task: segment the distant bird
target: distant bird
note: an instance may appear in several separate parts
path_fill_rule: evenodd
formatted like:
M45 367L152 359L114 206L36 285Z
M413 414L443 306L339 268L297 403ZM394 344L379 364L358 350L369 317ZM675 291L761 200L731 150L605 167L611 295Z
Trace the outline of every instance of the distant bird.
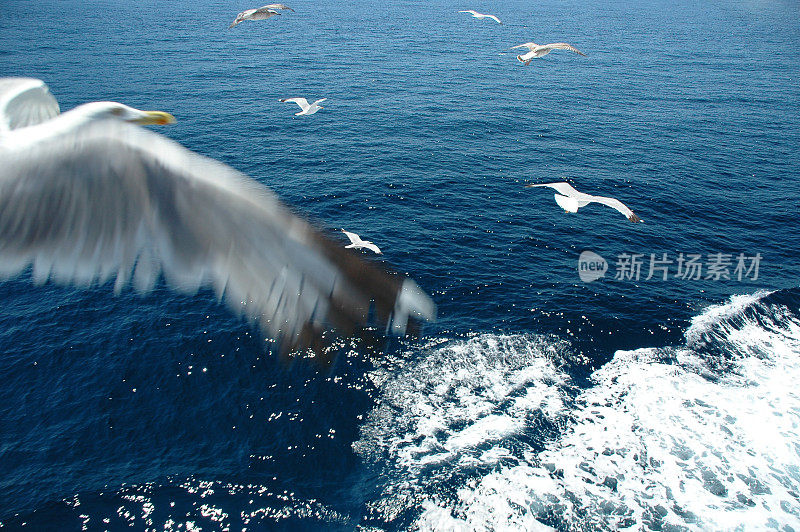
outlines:
M526 185L526 188L537 187L550 187L558 192L555 196L555 200L565 211L573 213L578 211L579 208L594 202L600 203L615 209L627 217L630 222L642 222L642 220L620 201L609 197L595 196L580 192L573 188L569 183L563 182L554 182L556 183L536 184L532 184Z
M311 115L324 108L325 107L320 106L319 104L328 98L323 98L317 100L311 104L304 98L298 97L293 98L279 99L280 102L290 102L295 103L301 108L301 112L295 113L295 116L306 115Z
M116 293L131 282L138 291L150 291L160 278L177 291L192 293L202 286L212 287L233 311L259 324L264 336L275 339L281 353L297 347L319 347L326 327L335 327L344 334L352 334L360 327L376 325L387 331L403 335L410 320L434 319L435 303L410 279L389 273L343 249L285 206L270 189L224 164L192 152L172 140L132 124L167 124L173 117L164 112L142 111L115 102L92 102L28 127L15 127L0 135L0 279L11 278L29 269L37 285L49 281L80 286L103 285L112 280ZM0 79L0 102L5 102L3 120L17 123L24 116L52 115L54 98L40 88L19 92L25 81ZM44 108L36 113L37 99Z
M279 15L281 14L278 10L284 10L295 11L284 4L269 4L256 9L247 10L239 13L231 25L230 23L229 29L246 20L254 21L267 19L275 15Z
M554 43L543 45L539 45L533 42L529 42L515 46L510 49L523 48L528 48L529 51L523 55L518 55L517 58L520 62L523 62L527 67L532 59L541 57L556 49L567 50L572 51L582 56L587 56L572 45L565 43Z
M473 10L462 10L458 12L461 13L469 13L475 18L481 19L488 18L492 19L501 24L503 24L502 23L499 18L493 15L483 14L477 12Z
M375 244L370 241L362 240L360 236L354 233L342 229L342 231L349 239L351 243L344 248L349 248L360 249L365 248L370 250L377 254L382 254L381 250Z

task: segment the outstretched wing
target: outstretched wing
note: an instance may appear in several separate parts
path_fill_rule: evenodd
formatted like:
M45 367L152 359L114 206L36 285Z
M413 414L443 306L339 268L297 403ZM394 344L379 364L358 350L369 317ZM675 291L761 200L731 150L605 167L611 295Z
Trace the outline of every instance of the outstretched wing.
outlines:
M352 244L360 244L362 241L360 237L356 234L352 232L349 232L343 229L342 228L342 232L347 236L351 243Z
M389 274L342 249L285 207L268 188L223 164L196 154L159 135L131 125L105 121L43 140L34 148L5 149L2 153L4 168L0 176L0 276L14 276L32 264L34 281L90 285L116 278L115 290L119 290L131 280L138 290L150 290L160 275L177 290L192 292L210 284L233 310L258 323L265 334L277 340L281 350L313 345L325 327L334 326L347 335L363 325L378 324L401 333L409 318L434 319L435 306L413 281Z
M501 24L503 24L502 23L499 18L493 15L484 15L488 18L490 18Z
M288 6L284 4L271 4L264 6L261 9L275 10L274 9L286 10L294 12L294 10Z
M377 254L382 254L382 252L379 248L378 246L371 242L367 241L362 244L362 248L363 247L372 251Z
M303 111L308 110L309 104L306 98L298 97L282 99L281 98L280 102L289 102L296 103Z
M47 86L43 81L32 78L1 78L0 83L0 136L12 130L41 123L54 117L60 113L59 104L50 92Z
M535 44L537 43L530 42L526 43L525 43L511 47L510 49L523 48L523 47L528 49L532 51L532 50L540 45Z
M637 223L642 222L642 221L636 214L620 201L614 198L598 196L592 196L592 201L600 203L615 209L624 215L629 221Z
M552 43L550 44L542 45L542 48L557 49L567 50L572 51L582 56L587 56L576 48L571 45L567 43Z
M565 196L574 197L584 195L572 187L569 183L563 182L557 182L553 183L537 184L532 184L526 185L526 188L541 187L547 187L551 188L555 190L560 194Z
M312 105L317 105L327 100L327 98L323 98L315 101Z
M229 29L244 21L246 19L256 11L255 9L251 9L239 13L233 22L229 25Z

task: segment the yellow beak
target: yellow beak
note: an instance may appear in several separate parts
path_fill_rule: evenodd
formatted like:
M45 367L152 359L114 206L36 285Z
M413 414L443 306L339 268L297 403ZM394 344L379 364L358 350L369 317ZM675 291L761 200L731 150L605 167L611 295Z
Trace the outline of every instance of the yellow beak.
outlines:
M157 111L143 111L144 116L134 120L135 123L143 125L165 125L173 123L176 121L173 115L165 112Z

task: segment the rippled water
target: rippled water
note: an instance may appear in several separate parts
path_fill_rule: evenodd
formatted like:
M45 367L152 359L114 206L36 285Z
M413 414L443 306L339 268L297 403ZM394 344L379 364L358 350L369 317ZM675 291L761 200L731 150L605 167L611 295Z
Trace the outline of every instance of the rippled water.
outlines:
M357 341L328 374L300 364L287 368L263 353L252 329L228 314L210 292L181 297L160 286L153 294L113 296L110 285L87 290L32 285L28 276L0 283L0 523L7 527L180 528L262 527L354 529L607 528L671 529L799 526L797 424L798 285L800 132L799 6L794 2L512 2L476 5L447 3L289 3L297 12L226 30L242 2L4 1L0 7L0 75L39 76L67 110L85 101L109 99L175 114L178 124L158 130L197 152L222 160L264 183L327 231L345 227L381 245L386 263L414 277L438 302L440 318L419 341L395 342L376 360ZM675 259L681 254L762 254L759 277L727 280L645 279L650 253ZM522 188L525 183L561 180L566 175L579 190L618 197L646 221L635 225L595 204L565 216L546 190ZM573 43L588 57L557 51L523 68L508 47L529 41ZM586 284L575 269L584 249L600 254L612 265L607 278ZM621 253L640 253L646 261L641 279L613 279ZM328 98L323 111L304 118L280 97ZM472 8L500 16L503 26L456 12Z

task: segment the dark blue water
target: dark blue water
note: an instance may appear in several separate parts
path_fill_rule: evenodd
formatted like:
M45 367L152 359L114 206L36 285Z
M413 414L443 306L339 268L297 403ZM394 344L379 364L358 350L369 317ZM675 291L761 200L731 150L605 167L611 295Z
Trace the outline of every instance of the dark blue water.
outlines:
M344 226L376 242L386 253L379 259L414 278L439 304L439 320L420 339L391 343L376 360L356 341L329 373L299 364L288 367L264 353L254 330L228 313L209 291L182 297L161 286L149 295L113 294L111 285L84 290L31 283L28 275L0 284L0 524L6 527L117 529L124 528L433 529L553 526L557 528L800 526L797 427L800 401L783 377L798 376L800 201L800 5L787 1L642 2L512 1L497 6L428 2L291 2L296 12L226 29L238 11L254 6L240 2L3 1L0 10L0 75L41 77L65 110L90 100L110 100L173 113L179 122L158 132L255 177L328 232ZM680 254L730 254L732 279L646 279L651 254L676 261ZM598 204L564 215L549 190L522 188L525 183L559 181L566 177L581 191L619 197L646 222L636 225ZM523 67L508 47L530 41L569 41L588 56L558 51ZM585 284L577 274L578 255L586 249L599 254L612 266L606 278ZM618 258L623 253L644 255L640 279L614 279ZM296 106L277 101L292 96L329 99L314 116L295 117ZM734 275L737 255L762 256L757 277ZM500 16L503 26L456 12L473 8Z

